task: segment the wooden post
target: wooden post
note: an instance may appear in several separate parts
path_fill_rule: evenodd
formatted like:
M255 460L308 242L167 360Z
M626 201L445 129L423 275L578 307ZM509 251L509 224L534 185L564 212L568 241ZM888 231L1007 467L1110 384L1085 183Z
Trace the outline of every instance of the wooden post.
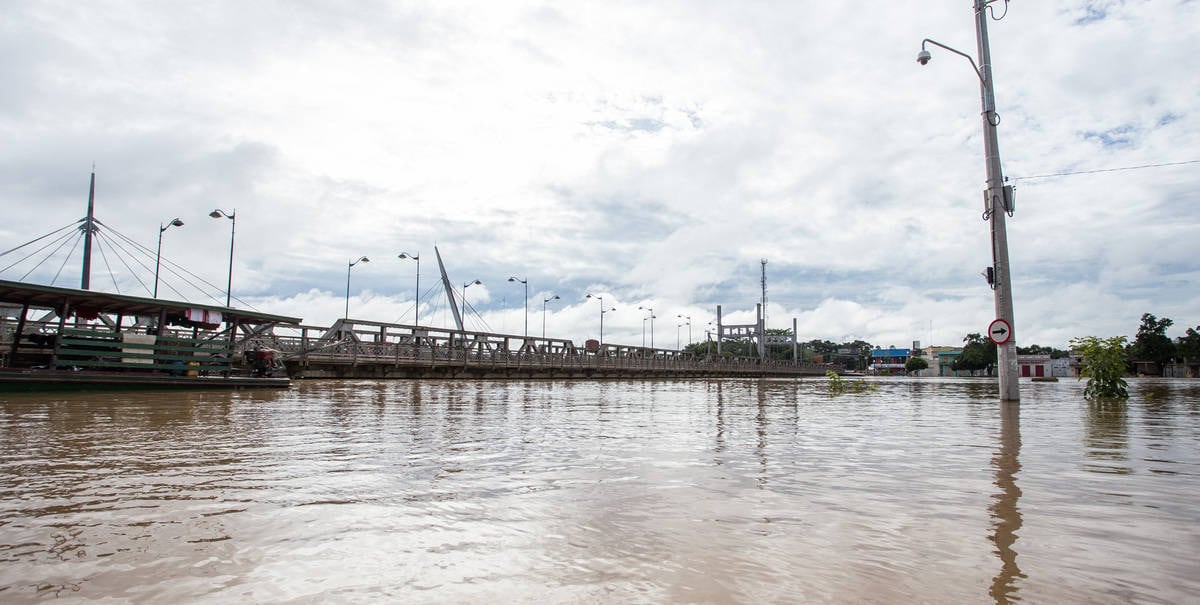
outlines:
M19 343L23 333L30 304L26 303L22 307L22 311L18 321L16 330L10 348L10 353L8 363L9 367L13 367L17 356Z

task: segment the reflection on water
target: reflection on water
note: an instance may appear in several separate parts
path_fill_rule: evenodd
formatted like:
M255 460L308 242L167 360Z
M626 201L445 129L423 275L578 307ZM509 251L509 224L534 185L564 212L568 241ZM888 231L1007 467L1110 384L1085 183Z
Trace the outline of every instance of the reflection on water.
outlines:
M0 396L0 601L20 603L65 595L79 601L169 602L404 601L431 602L785 602L828 603L1186 602L1200 590L1194 565L1200 549L1200 389L1188 382L1135 381L1128 404L1089 404L1075 382L1024 384L1022 404L1000 405L991 381L885 379L873 391L830 395L822 380L631 381L627 382L350 381L304 382L289 391Z
M1021 493L1016 481L1016 477L1021 468L1019 458L1021 444L1020 429L1020 404L1015 402L999 402L999 437L1000 446L992 460L992 464L995 469L995 485L1001 490L993 498L993 502L989 509L993 519L993 533L991 537L996 547L996 552L1001 562L1000 570L993 580L989 593L997 604L1006 604L1018 600L1016 580L1024 577L1017 562L1017 552L1014 547L1023 520L1018 506Z
M1092 461L1086 468L1095 472L1102 472L1126 474L1133 471L1126 463L1128 456L1128 429L1127 404L1125 400L1096 400L1088 403L1085 444L1087 448L1087 455Z

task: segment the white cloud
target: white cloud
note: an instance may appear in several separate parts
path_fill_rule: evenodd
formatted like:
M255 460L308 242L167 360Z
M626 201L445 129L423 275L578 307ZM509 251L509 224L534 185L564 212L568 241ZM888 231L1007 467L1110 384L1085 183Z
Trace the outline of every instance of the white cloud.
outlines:
M11 7L0 36L6 94L0 101L0 195L7 211L0 238L5 250L82 216L89 164L98 165L98 213L108 225L152 247L157 224L179 215L188 225L167 235L163 253L213 284L202 297L223 295L228 248L228 224L204 216L214 207L238 210L233 293L261 309L325 324L343 315L346 261L367 254L373 263L353 271L351 315L384 322L411 317L413 264L394 258L402 250L422 253L422 285L436 286L432 247L439 244L454 280L482 279L470 294L493 329L524 329L518 289L503 280L514 273L531 281L531 332L540 333L540 296L560 294L546 315L550 332L578 340L598 335L598 305L583 294L602 289L618 310L606 317L605 340L641 341L640 303L693 315L697 338L719 303L733 316L749 316L760 295L758 259L767 257L771 326L786 327L797 317L803 338L860 338L887 345L929 339L952 345L992 320L992 295L978 274L989 261L988 225L980 220L983 165L977 84L965 60L937 48L928 67L913 61L924 36L973 52L974 36L970 6L835 6L817 3L439 3L357 3L349 9L290 3L206 3L199 5L41 3ZM1009 226L1019 340L1061 345L1072 335L1132 333L1142 312L1175 318L1179 332L1196 318L1196 165L1041 179L1020 177L1189 160L1200 145L1200 76L1185 63L1200 28L1197 3L1095 3L1058 0L1010 6L1008 16L990 24L1004 164L1018 186L1018 209ZM657 326L660 342L674 343L674 321ZM61 258L28 278L47 284ZM0 274L16 280L24 266Z

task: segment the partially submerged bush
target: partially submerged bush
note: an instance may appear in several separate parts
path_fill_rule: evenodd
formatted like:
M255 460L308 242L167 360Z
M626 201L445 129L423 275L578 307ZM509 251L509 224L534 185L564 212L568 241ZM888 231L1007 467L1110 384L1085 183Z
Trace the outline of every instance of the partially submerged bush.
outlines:
M827 370L826 375L828 382L828 390L831 395L843 393L848 391L858 393L875 390L879 387L875 384L872 384L862 379L852 382L847 382L836 372L832 370Z
M1069 343L1070 347L1082 355L1082 364L1080 378L1087 377L1088 381L1084 391L1084 396L1089 399L1104 398L1129 398L1127 384L1124 379L1125 369L1125 353L1126 337L1120 336L1105 339L1090 336L1072 339Z

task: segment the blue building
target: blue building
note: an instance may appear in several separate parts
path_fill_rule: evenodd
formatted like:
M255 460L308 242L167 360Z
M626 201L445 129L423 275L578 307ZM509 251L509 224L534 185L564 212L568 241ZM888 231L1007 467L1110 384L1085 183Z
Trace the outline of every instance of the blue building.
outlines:
M905 374L905 365L911 355L911 349L898 349L893 347L886 349L873 349L871 352L871 370L874 374L881 375Z

